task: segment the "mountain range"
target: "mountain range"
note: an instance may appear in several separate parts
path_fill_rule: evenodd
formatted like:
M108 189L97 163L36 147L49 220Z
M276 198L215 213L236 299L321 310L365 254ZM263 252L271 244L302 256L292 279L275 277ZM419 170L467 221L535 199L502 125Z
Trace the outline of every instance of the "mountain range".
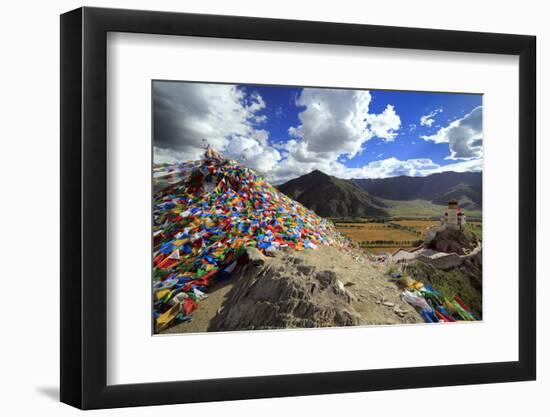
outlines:
M458 200L461 207L470 210L480 210L482 206L482 174L478 172L468 172L464 173L448 172L433 174L423 177L402 176L376 179L356 179L348 180L330 176L316 169L310 173L286 182L278 187L283 193L296 200L323 217L383 217L388 216L388 200L397 201L424 200L432 204L446 205L449 200L454 199Z
M482 172L465 172L461 173L449 171L449 172L436 173L423 177L400 176L387 178L371 179L354 179L353 182L358 185L365 191L372 195L385 199L402 201L420 199L429 201L434 204L446 205L450 199L456 199L461 207L474 210L482 208Z

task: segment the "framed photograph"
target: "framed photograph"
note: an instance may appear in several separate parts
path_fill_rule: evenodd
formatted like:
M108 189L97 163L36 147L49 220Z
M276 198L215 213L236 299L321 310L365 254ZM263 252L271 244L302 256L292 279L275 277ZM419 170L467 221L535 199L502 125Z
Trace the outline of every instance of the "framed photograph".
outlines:
M114 9L82 8L61 15L61 401L83 409L212 401L532 380L536 378L535 38L531 36Z

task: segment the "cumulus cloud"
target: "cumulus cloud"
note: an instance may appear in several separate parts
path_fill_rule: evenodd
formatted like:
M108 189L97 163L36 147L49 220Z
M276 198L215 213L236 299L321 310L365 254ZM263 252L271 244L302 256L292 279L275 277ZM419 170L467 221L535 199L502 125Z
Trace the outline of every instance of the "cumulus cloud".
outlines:
M393 105L387 105L386 109L380 114L368 114L366 118L371 132L371 136L377 137L391 142L397 135L396 131L400 128L401 122L400 117L396 113Z
M424 126L431 127L435 121L434 117L443 111L441 107L425 115L421 116L420 121L420 125Z
M451 164L440 166L429 173L434 173L450 171L461 172L481 172L483 167L483 158L475 159L466 160L458 162Z
M478 171L482 171L482 159L463 161L446 165L441 165L434 162L428 158L420 158L416 159L400 160L394 157L391 157L383 160L374 161L360 168L344 168L341 174L343 178L383 178L403 175L412 176L424 176L436 173L448 171L463 172Z
M296 104L305 109L299 113L300 125L289 128L289 134L298 140L290 146L309 160L323 158L335 159L342 154L351 158L357 155L361 150L364 143L375 136L391 141L396 135L395 131L399 129L401 122L393 107L389 104L382 114L369 114L369 107L371 100L371 94L367 91L341 90L308 88L303 90L301 94L297 97Z
M441 167L430 159L419 158L419 159L400 160L394 157L390 157L382 160L373 161L363 167L359 168L346 169L344 175L347 178L381 178L399 176L401 175L416 176L426 175Z
M173 82L155 82L153 85L155 162L174 162L178 160L192 160L200 158L206 144L210 145L231 157L241 160L254 169L270 170L281 157L280 152L268 145L269 132L258 127L267 121L267 115L261 114L266 105L260 94L248 93L234 85Z
M353 178L377 178L392 177L401 175L414 176L424 176L436 173L450 171L461 172L482 171L482 159L463 161L446 165L440 165L427 158L403 160L399 160L393 157L384 160L372 162L362 168L357 169L357 175L354 175Z
M281 155L278 150L262 144L258 141L247 137L236 137L231 142L231 146L226 150L225 155L228 157L239 160L246 164L250 168L267 173L270 172L281 158Z
M306 88L295 99L296 106L303 108L298 115L301 124L289 127L288 132L292 139L282 145L277 146L282 152L283 159L270 173L271 179L278 182L304 174L316 169L334 174L343 172L345 167L339 160L343 158L352 158L361 152L366 142L375 137L388 141L394 140L401 125L401 120L394 107L388 104L383 112L378 114L368 113L372 97L369 91Z
M154 162L159 164L163 164L165 163L169 164L173 164L178 162L182 160L186 160L187 158L186 154L181 152L176 151L172 149L157 147L159 146L154 146L153 150L154 156Z
M482 105L475 108L469 113L462 118L453 121L448 125L438 130L435 134L431 135L421 136L421 138L427 141L432 141L436 143L449 143L449 149L451 153L448 159L454 159L452 160L480 158L483 154L482 112Z
M366 91L320 89L304 89L297 99L296 105L306 108L298 114L301 125L289 128L289 134L299 140L299 152L304 155L315 155L320 158L335 158L342 153L352 157L360 152L362 144L368 139L369 133L366 119L371 98L370 92Z

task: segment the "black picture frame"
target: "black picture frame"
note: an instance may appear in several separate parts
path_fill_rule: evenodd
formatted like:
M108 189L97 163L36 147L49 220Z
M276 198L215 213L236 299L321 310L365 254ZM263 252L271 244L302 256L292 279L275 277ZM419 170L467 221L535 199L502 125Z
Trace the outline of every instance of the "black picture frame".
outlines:
M61 345L61 401L82 409L106 408L352 392L534 380L536 376L536 61L536 38L532 36L273 19L95 8L83 7L61 15ZM107 182L106 41L108 32L120 32L328 44L514 55L519 56L519 284L519 361L507 362L265 376L108 386L106 382L107 368L107 276L106 272L107 244Z

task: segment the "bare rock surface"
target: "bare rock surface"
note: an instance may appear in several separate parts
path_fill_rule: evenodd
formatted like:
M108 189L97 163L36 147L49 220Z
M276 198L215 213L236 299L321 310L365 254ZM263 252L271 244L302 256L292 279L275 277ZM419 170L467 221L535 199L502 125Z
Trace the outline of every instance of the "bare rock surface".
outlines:
M467 230L463 230L448 228L441 231L437 232L435 236L427 245L428 248L440 252L452 253L453 252L459 255L464 255L475 249L479 241L473 233Z
M283 256L276 261L270 262L264 267L259 268L250 264L244 266L240 272L241 276L226 300L227 306L214 319L209 327L208 331L266 329L281 328L301 328L357 325L360 321L360 316L351 305L351 298L344 288L339 286L336 274L330 270L317 271L304 267L300 258L287 257Z

